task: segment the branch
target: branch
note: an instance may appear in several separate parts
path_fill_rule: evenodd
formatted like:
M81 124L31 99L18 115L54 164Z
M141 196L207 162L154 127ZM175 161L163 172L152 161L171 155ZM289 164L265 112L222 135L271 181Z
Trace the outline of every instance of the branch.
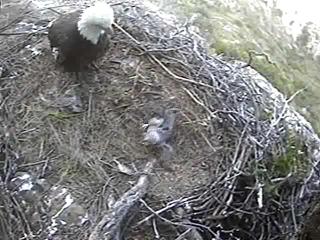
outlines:
M241 67L244 68L250 66L251 66L253 60L253 56L263 56L269 64L271 64L275 66L276 66L276 64L270 60L270 59L269 55L263 52L261 53L257 52L253 50L249 50L251 51L248 51L249 59L248 63Z
M116 240L120 239L121 233L121 229L120 227L123 221L127 216L127 214L133 206L135 206L144 195L146 194L149 182L149 175L153 169L156 161L155 158L146 164L143 175L139 177L137 184L124 194L113 206L96 226L90 235L88 240L102 240L100 239L108 240Z

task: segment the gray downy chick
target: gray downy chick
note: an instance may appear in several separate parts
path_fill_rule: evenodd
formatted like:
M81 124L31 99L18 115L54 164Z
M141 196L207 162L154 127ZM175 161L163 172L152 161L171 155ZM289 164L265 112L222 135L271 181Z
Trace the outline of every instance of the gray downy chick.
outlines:
M173 148L168 142L173 132L176 115L175 113L169 110L164 110L163 116L155 118L150 119L148 124L143 125L147 130L144 136L144 142L157 146L161 149L161 157L159 162L161 166L167 170L172 172L174 170L169 166L167 165L167 161L171 159L173 152Z
M144 142L148 142L150 144L155 145L159 145L159 146L167 144L167 142L170 138L172 134L173 131L176 114L173 112L169 110L165 110L162 117L155 117L149 120L148 124L144 125L144 126L147 130L145 134L144 135Z

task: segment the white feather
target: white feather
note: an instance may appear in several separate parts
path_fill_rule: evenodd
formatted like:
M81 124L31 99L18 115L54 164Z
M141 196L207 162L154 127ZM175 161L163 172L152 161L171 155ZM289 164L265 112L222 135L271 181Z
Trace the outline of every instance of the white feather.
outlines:
M106 29L111 29L111 27L114 21L114 14L113 10L110 5L104 2L97 2L95 5L84 10L77 25L81 35L88 40L95 44L98 42L100 35L104 33Z

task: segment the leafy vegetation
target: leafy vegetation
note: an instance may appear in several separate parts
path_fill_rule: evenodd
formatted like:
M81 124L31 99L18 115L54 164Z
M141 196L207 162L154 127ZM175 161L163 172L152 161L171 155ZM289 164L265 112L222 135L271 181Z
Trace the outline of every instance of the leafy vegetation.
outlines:
M285 177L290 174L296 178L304 179L309 171L311 166L308 160L308 156L305 149L303 144L296 136L292 134L293 135L288 137L287 148L283 151L274 151L273 160L269 170L274 177Z

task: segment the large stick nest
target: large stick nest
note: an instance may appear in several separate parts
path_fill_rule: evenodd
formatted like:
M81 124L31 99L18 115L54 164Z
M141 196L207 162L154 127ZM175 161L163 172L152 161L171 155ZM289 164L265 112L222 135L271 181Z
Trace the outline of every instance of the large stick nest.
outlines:
M125 166L142 171L147 162L160 156L158 152L142 144L142 124L155 114L169 108L175 108L178 112L175 132L171 143L175 152L173 158L167 163L174 172L169 172L159 166L152 177L153 184L138 210L133 210L123 229L122 236L129 236L133 239L151 239L153 235L167 239L232 239L292 239L302 226L306 204L315 194L316 186L309 182L314 182L315 172L311 166L316 166L319 141L309 124L288 105L291 99L287 100L262 77L252 69L236 62L227 62L219 57L210 56L205 48L203 39L196 34L188 21L182 24L167 16L153 11L138 2L114 3L117 26L112 39L112 47L106 56L99 64L100 72L91 75L81 85L81 97L85 103L85 112L72 114L58 104L52 104L56 98L70 94L74 88L74 77L56 69L48 45L45 33L45 25L58 15L47 9L38 12L24 5L5 5L11 11L19 9L18 14L10 14L0 19L5 24L1 24L0 69L1 153L0 158L2 171L0 228L5 239L45 239L48 235L49 217L40 224L35 221L16 190L9 187L10 183L19 172L29 172L36 178L43 178L54 186L61 185L69 189L78 202L89 212L90 224L83 226L65 226L54 233L56 239L85 239L107 210L111 195L117 198L132 186L131 182L138 177L134 175L125 175L121 169ZM11 35L23 25L37 29L26 34ZM44 192L40 200L35 200L33 212L38 212L43 199L48 197Z

